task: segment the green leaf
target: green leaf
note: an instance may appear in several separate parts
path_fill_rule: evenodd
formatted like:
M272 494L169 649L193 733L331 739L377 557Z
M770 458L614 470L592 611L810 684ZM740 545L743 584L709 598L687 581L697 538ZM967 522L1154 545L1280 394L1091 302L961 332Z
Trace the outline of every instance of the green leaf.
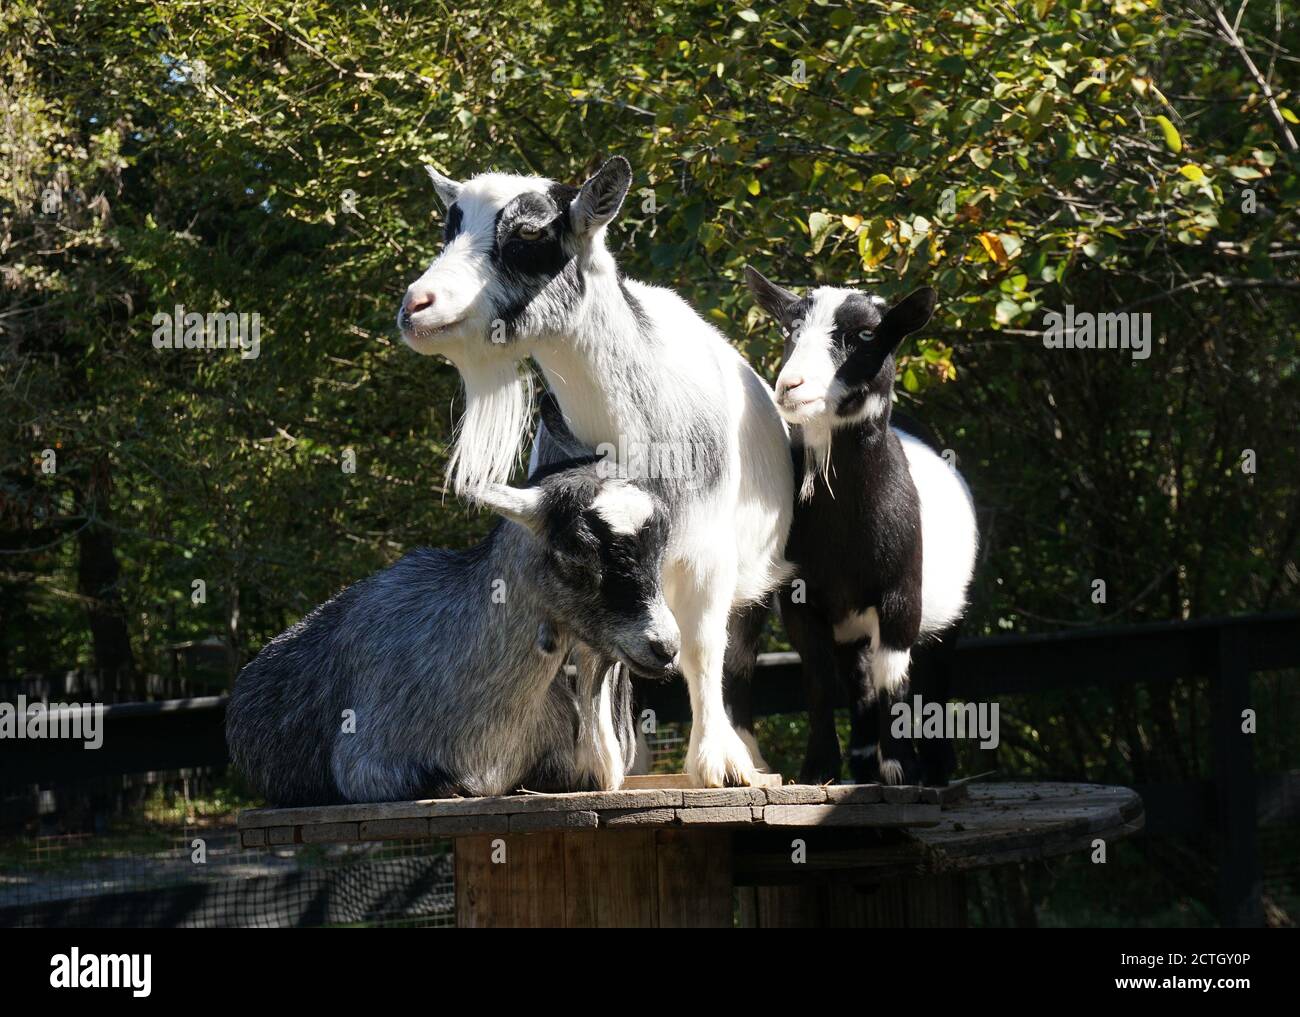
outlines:
M809 214L808 225L812 246L812 252L815 254L820 252L831 229L832 221L830 216L819 211Z

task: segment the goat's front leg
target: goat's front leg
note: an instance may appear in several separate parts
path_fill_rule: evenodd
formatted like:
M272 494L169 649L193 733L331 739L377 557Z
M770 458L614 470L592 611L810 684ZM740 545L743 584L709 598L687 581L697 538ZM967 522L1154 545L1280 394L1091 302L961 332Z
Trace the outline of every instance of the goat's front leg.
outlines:
M733 727L726 708L723 687L723 668L727 638L727 624L735 581L734 562L728 568L716 564L706 573L681 563L665 569L664 594L681 632L680 667L687 681L692 710L692 722L686 757L686 772L698 786L757 785L760 777L747 747Z
M911 649L919 639L921 623L921 584L919 573L899 586L884 593L879 609L869 609L868 615L871 638L871 675L877 693L897 694L905 687L911 660Z
M576 692L578 711L578 736L575 757L575 768L580 779L585 778L598 790L616 790L623 785L627 763L626 747L620 739L615 719L616 664L582 645L576 652L577 681Z

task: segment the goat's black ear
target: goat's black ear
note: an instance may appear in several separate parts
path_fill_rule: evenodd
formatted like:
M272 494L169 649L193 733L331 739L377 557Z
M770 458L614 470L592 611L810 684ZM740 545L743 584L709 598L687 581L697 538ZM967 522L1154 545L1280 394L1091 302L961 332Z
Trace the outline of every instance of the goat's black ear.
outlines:
M799 300L797 295L766 278L763 274L752 266L747 264L744 269L746 281L757 303L779 323L785 323L789 311Z
M618 213L631 185L632 173L630 163L620 155L609 160L591 177L583 185L570 207L571 221L576 234L586 234L611 222Z
M549 390L542 395L539 406L539 413L542 423L551 439L566 457L578 458L591 455L592 451L572 433L554 395Z
M424 168L430 177L437 193L445 208L449 208L457 199L463 185L443 175L431 165L426 164Z
M887 311L876 331L877 341L897 345L905 336L922 328L929 322L937 304L937 292L929 286L917 289Z

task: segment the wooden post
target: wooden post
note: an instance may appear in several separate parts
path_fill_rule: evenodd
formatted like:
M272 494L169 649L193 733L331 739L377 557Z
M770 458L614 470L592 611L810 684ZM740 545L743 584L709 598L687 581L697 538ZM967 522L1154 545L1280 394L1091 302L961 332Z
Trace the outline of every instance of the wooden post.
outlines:
M1242 732L1243 712L1250 707L1249 648L1244 627L1228 622L1219 627L1217 665L1212 681L1212 717L1218 853L1218 888L1220 924L1225 927L1260 927L1263 923L1261 876L1257 840L1257 803L1255 777L1253 771L1253 735Z
M645 829L573 830L491 836L463 836L454 840L457 927L586 927L609 928L650 927L730 927L732 923L731 834L726 830Z

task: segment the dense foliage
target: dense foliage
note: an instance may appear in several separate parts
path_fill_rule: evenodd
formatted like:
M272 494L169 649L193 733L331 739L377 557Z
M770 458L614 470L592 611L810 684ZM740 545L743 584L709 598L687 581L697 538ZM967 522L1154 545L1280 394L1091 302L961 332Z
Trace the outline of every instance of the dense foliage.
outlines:
M610 237L628 274L679 288L771 377L775 339L738 282L747 260L787 284L865 285L892 297L925 279L941 290L941 314L901 361L901 398L954 449L981 505L984 551L969 630L976 633L1227 614L1296 604L1300 498L1297 444L1297 179L1296 12L1292 4L1070 0L938 2L630 3L329 3L322 0L10 0L0 14L0 334L0 679L82 665L129 676L164 669L168 644L215 636L228 654L223 680L266 639L335 590L419 543L464 544L486 524L441 491L459 384L451 366L407 351L390 325L402 290L438 250L439 222L423 161L459 178L490 166L577 181L605 155L624 153L637 170L632 199ZM1180 688L1123 704L1124 722L1089 719L1108 704L1042 699L1018 712L1001 762L1062 774L1114 774L1139 758L1149 779L1197 770L1194 690ZM153 348L154 315L176 308L261 314L261 354ZM1088 313L1150 312L1151 355L1044 346L1045 313L1069 306Z

